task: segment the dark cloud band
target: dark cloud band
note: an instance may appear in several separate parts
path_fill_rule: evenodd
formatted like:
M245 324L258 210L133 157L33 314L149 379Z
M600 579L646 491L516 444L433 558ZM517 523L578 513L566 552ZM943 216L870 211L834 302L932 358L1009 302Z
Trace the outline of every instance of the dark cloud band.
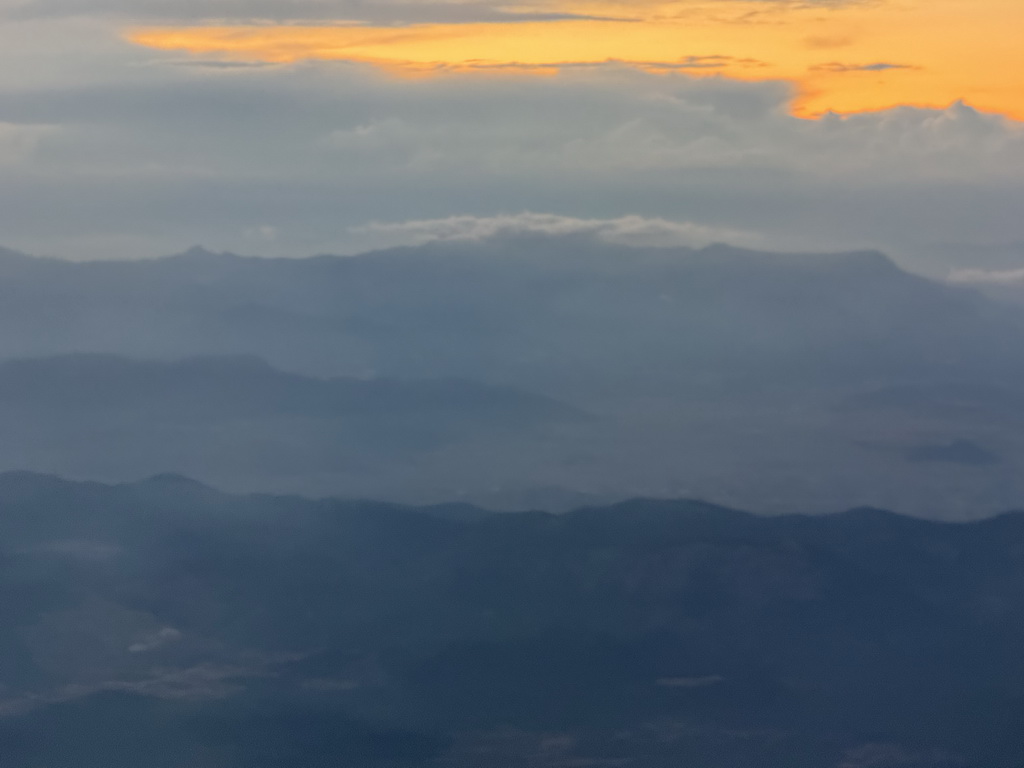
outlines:
M210 0L30 0L4 12L2 17L19 20L79 16L93 17L106 16L141 22L182 24L201 23L255 24L260 23L287 24L291 23L312 24L358 23L372 25L394 25L398 24L544 21L600 18L557 12L516 12L504 10L501 3L482 0L466 3L434 2L370 2L365 0Z

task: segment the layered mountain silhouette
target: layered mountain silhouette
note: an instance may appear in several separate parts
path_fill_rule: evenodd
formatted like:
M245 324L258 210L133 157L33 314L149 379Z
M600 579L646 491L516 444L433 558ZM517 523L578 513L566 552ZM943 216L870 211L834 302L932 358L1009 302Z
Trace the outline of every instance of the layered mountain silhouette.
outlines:
M123 481L158 472L181 472L231 489L373 497L413 504L462 499L506 510L534 504L561 511L582 500L611 501L639 495L700 497L761 512L822 512L869 504L937 518L974 518L1023 504L1024 312L967 290L906 273L880 253L770 254L719 246L697 250L620 247L583 237L501 236L478 242L445 242L351 257L260 259L197 250L149 262L68 263L5 252L0 257L0 380L0 425L8 434L0 449L0 467L61 473L84 479ZM972 458L955 446L973 445Z
M0 475L0 593L5 617L0 633L0 743L9 768L159 766L545 766L627 764L639 766L886 766L1015 768L1021 764L1020 729L1024 719L1024 554L1024 516L1012 513L972 524L938 524L868 509L831 516L764 518L696 502L634 501L557 516L540 513L488 514L454 506L423 508L274 496L230 496L176 475L116 487L21 473Z
M194 250L175 257L145 262L68 263L7 254L0 258L0 353L11 358L83 351L175 358L203 354L253 354L287 370L325 375L456 376L554 389L629 395L641 389L669 389L702 381L737 382L744 375L801 382L900 375L1019 374L1022 315L973 293L907 274L879 253L795 255L758 253L718 245L700 250L623 248L580 237L507 236L476 243L447 242L344 258L258 259Z
M9 466L115 480L168 472L188 473L241 486L335 483L335 489L365 490L382 474L394 481L405 468L436 453L526 439L541 439L546 431L587 419L586 414L554 400L510 388L453 379L424 380L317 378L282 372L257 359L241 357L194 358L178 362L137 361L109 355L75 355L0 363L0 426L5 434L0 459Z

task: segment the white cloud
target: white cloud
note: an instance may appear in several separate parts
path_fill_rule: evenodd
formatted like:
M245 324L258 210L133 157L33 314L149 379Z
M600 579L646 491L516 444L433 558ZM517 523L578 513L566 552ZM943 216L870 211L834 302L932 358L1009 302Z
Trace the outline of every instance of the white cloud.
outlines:
M735 244L756 245L760 239L753 233L707 227L692 223L630 215L608 219L586 219L550 214L524 212L519 214L484 217L464 216L397 222L375 222L350 228L354 234L376 236L386 245L405 244L419 244L436 240L480 240L504 234L534 233L558 236L583 234L590 235L607 242L635 246L699 246L726 241Z
M275 241L279 235L278 229L271 225L263 225L245 230L243 234L246 238L257 241Z
M182 637L182 633L178 630L170 627L164 627L133 642L128 648L129 653L143 653L156 650L170 643L178 642Z

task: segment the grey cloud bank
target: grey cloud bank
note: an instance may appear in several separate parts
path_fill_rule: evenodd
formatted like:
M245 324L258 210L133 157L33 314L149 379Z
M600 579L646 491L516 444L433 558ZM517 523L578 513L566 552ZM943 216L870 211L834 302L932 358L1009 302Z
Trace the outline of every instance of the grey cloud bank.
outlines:
M403 2L382 2L375 0L16 0L0 3L0 18L15 20L78 17L110 17L142 22L149 21L189 23L204 21L226 21L232 23L333 23L404 24L430 22L447 23L557 19L572 17L565 13L520 12L506 9L505 4L483 0L472 2L446 2L407 0Z
M608 18L603 16L578 15L557 10L557 3L543 0L520 7L497 0L473 0L454 2L442 0L112 0L0 0L0 18L16 20L77 17L82 18L110 17L129 20L191 23L209 21L223 21L231 23L361 23L383 25L395 24L554 20L570 18ZM858 0L811 0L810 5L841 6ZM791 0L764 0L764 6L788 5Z
M247 67L179 66L198 62L132 47L107 26L86 18L0 24L0 166L0 242L25 251L77 258L140 258L175 252L197 241L216 249L294 256L323 252L347 253L422 239L422 222L461 217L489 221L526 212L578 220L616 222L633 215L708 236L763 247L823 249L878 247L936 274L977 265L933 244L1000 244L1024 240L1016 202L1024 190L1024 131L1019 124L957 103L944 110L902 109L805 121L789 114L789 86L643 73L616 65L565 73L559 77L450 75L428 80L397 80L363 66L336 64ZM39 46L63 50L60 66L38 52Z

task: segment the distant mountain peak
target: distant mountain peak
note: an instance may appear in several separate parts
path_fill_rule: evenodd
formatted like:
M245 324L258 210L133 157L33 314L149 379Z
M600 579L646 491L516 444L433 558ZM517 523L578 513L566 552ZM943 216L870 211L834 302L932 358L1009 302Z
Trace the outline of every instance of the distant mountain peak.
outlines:
M881 251L870 249L850 252L839 254L844 263L878 270L882 270L890 272L904 272L891 257Z
M0 260L21 260L31 258L29 255L19 251L0 246Z

